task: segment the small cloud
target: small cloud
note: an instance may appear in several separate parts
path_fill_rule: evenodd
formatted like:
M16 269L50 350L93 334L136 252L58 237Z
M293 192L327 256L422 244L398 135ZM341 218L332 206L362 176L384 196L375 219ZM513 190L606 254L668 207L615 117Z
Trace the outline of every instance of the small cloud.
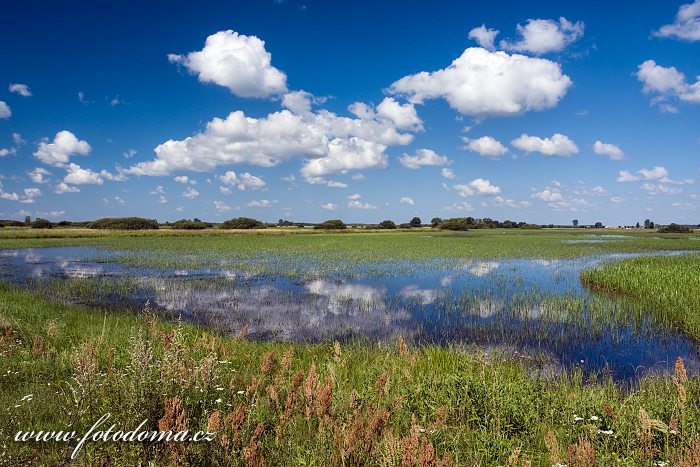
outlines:
M9 90L10 92L18 94L24 97L28 97L32 96L32 93L29 88L26 84L14 83L13 83L9 85Z
M415 204L414 200L410 197L403 197L400 199L400 203L406 205L414 206Z

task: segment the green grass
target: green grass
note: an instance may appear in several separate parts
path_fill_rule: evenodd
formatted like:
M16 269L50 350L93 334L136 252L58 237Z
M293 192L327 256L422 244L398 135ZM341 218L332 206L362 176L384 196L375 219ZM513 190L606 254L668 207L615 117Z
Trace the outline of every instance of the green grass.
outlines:
M656 315L661 315L695 339L700 341L700 256L675 256L669 257L653 256L628 259L619 262L609 263L601 267L586 271L581 275L584 282L597 290L631 297L643 303L653 310Z
M163 465L178 462L185 465L255 465L261 458L269 465L415 465L445 455L457 465L578 465L587 465L585 452L595 451L595 465L652 465L656 461L669 461L676 465L691 465L691 453L700 450L700 377L677 378L645 376L634 388L618 386L609 379L586 378L578 369L555 376L529 359L472 348L404 347L400 342L304 345L256 342L220 335L200 327L156 320L150 315L63 305L44 299L41 290L23 291L0 285L0 465L48 465L67 462L72 448L60 443L19 443L12 440L17 430L74 430L80 434L107 412L120 429L133 429L147 418L147 429L156 430L159 422L174 426L164 413L181 402L180 423L191 431L213 429L217 434L214 442L183 445L88 442L80 454L78 464ZM311 256L320 263L363 263L469 257L522 257L571 258L600 253L700 249L700 242L689 240L692 235L662 236L642 232L600 244L568 244L561 241L581 238L592 231L472 231L461 234L434 231L325 233L269 229L263 233L209 231L101 232L79 229L32 230L0 228L0 248L86 245L132 251L125 261L192 263L197 252L209 261ZM698 257L663 257L626 260L586 274L584 278L602 288L638 298L652 305L661 322L668 318L697 338ZM47 290L55 294L76 292L126 293L132 288L128 282L96 284L74 279ZM626 307L611 315L603 302L592 308L598 332L606 332L609 323L624 322ZM564 298L554 300L555 309L579 305ZM640 320L639 307L630 307L629 319Z
M0 458L1 464L52 464L66 460L71 449L59 443L17 443L10 439L18 429L73 429L81 433L103 414L110 412L116 425L129 430L148 418L148 429L155 429L164 412L164 402L176 397L182 402L188 430L205 430L214 423L217 409L223 418L241 408L245 415L237 428L217 426L217 439L210 443L192 443L178 460L185 465L246 465L253 451L269 465L339 465L344 461L349 464L397 465L406 444L409 459L420 461L418 445L440 458L446 453L458 465L504 465L517 449L536 466L566 461L567 449L582 439L590 441L598 464L643 465L653 460L679 459L700 432L700 381L693 377L684 383L685 403L670 378L644 378L635 390L623 390L609 381L586 381L576 370L553 380L539 377L530 362L474 349L409 348L393 345L359 344L348 346L259 343L218 336L195 326L161 323L145 317L99 311L48 302L31 293L0 285L0 411L0 436L6 447ZM79 461L91 466L108 457L117 465L170 464L174 452L164 443L147 444L89 442L81 452ZM330 406L324 409L319 400L327 381L332 393ZM293 375L302 370L304 377L300 388L292 390ZM656 421L651 429L640 417L641 409ZM263 435L247 452L258 426L262 427ZM648 444L655 453L645 458L641 449ZM663 426L671 423L680 434L670 434ZM224 432L230 441L224 447L221 442ZM614 435L600 434L599 430L613 430ZM286 403L293 392L295 404Z
M160 266L188 265L188 255L211 256L213 260L263 258L267 255L291 258L311 255L325 263L340 260L353 263L368 263L382 261L405 261L440 258L577 258L582 256L609 253L641 253L666 250L689 250L700 251L700 242L692 240L694 234L662 235L651 232L563 229L529 231L508 229L476 230L465 232L447 232L425 228L406 231L373 231L351 230L344 232L325 233L308 229L268 229L256 231L228 231L213 229L198 231L182 231L167 229L152 231L98 231L86 229L55 229L40 231L23 228L0 228L0 248L40 247L86 245L133 251L131 261ZM629 238L608 238L602 243L566 243L564 241L594 239L586 235L621 234L629 235ZM143 250L158 253L155 255L142 255Z

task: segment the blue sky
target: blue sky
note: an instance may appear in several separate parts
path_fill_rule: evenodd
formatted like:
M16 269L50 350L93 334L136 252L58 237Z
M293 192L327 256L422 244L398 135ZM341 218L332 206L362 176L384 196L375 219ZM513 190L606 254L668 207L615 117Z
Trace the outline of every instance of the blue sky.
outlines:
M260 1L254 2L116 2L108 6L91 3L15 2L5 6L0 69L0 218L46 217L53 220L135 215L163 221L197 217L214 221L240 216L313 222L335 217L351 222L406 221L418 214L422 219L470 216L566 224L577 218L581 223L630 224L649 218L658 222L700 223L700 0L680 2L400 2Z

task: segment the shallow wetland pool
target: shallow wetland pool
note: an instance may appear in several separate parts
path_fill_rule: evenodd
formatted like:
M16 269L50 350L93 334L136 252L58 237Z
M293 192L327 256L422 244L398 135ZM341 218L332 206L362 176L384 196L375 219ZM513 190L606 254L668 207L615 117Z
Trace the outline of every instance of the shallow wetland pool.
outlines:
M632 381L647 373L671 371L678 355L682 357L690 374L697 374L700 368L696 343L652 319L644 307L621 298L600 295L586 289L579 280L580 272L603 262L631 256L623 254L598 255L572 260L516 259L450 259L322 267L313 257L266 257L276 267L270 270L258 268L255 259L194 261L197 267L175 268L135 265L127 259L134 253L89 247L0 250L0 280L39 291L51 299L100 307L141 309L147 301L150 307L170 317L212 326L234 335L246 328L250 338L302 342L363 339L388 342L401 336L410 343L475 345L488 350L505 350L531 360L544 376L563 368L581 367L588 372L612 375L617 381ZM278 272L293 269L293 275Z

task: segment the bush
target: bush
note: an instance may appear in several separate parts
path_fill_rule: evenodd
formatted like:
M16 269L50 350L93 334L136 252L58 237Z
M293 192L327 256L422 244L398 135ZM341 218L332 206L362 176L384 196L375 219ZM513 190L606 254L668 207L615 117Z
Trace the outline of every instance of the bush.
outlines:
M469 222L468 218L451 218L443 221L437 228L444 230L463 231L467 231L471 227L475 227L473 223Z
M660 233L691 233L692 231L688 228L684 226L679 225L675 223L671 223L671 224L665 227L658 229L659 234Z
M0 225L1 224L6 227L21 227L25 225L22 222L13 220L2 220L4 221L0 221Z
M54 226L53 225L50 221L41 218L37 218L30 226L34 229L50 229Z
M219 226L219 228L224 229L263 229L267 226L262 222L258 220L250 218L242 217L238 217L226 221Z
M409 223L411 227L416 227L414 228L420 227L422 226L422 222L420 218L418 217L413 217L410 221Z
M384 220L376 227L379 229L396 229L397 227L395 223L393 221L389 220Z
M410 223L402 223L400 224L399 224L398 228L403 229L409 229L413 227Z
M320 224L315 225L313 229L332 230L339 230L346 229L347 227L342 220L336 219L327 220Z
M193 230L199 230L207 228L213 225L198 220L194 221L186 220L187 219L182 219L177 221L172 224L172 228L176 229Z
M540 225L527 223L525 224L524 224L519 228L524 229L532 229L530 230L536 229L540 229L542 228Z
M88 223L87 227L93 229L133 230L154 230L159 228L158 223L154 220L136 217L127 217L125 218L104 218Z
M72 223L71 222L66 220L61 220L63 221L59 221L56 225L60 227L66 227L71 226Z

